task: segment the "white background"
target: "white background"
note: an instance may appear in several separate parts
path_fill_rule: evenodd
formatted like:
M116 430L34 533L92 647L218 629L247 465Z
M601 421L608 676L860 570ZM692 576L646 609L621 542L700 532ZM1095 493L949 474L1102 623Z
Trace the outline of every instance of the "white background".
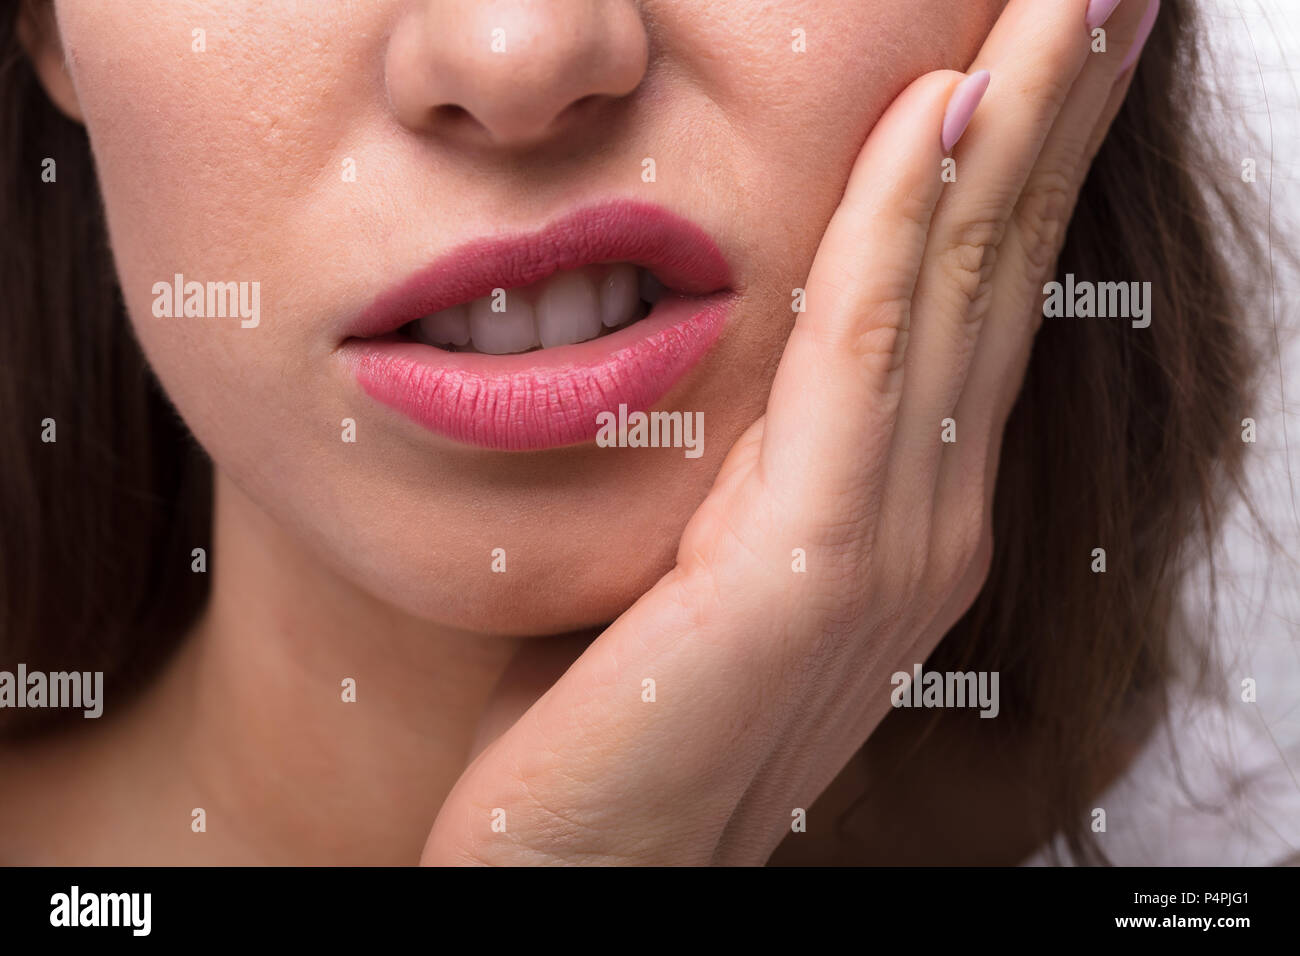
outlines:
M1300 31L1300 0L1201 0L1214 39L1224 53L1209 64L1225 101L1224 128L1228 146L1240 143L1239 155L1258 160L1260 208L1271 217L1273 260L1257 272L1271 286L1272 312L1255 318L1266 336L1276 324L1277 342L1267 341L1272 366L1263 380L1258 414L1259 444L1250 448L1252 493L1266 525L1286 549L1281 556L1268 548L1243 517L1229 540L1229 571L1226 582L1235 599L1220 619L1229 650L1239 656L1237 672L1260 682L1259 712L1285 751L1295 754L1300 737L1300 373L1300 277L1275 250L1300 251Z

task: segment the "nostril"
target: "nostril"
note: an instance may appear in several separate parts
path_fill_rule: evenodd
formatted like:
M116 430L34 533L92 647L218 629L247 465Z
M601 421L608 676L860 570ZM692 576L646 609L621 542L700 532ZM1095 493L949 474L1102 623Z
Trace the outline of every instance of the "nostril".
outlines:
M568 104L555 118L555 124L569 124L596 121L605 105L614 102L614 98L604 94L597 93L583 96Z
M470 117L469 112L463 107L453 104L446 104L438 106L433 110L434 118L440 121L451 123L458 123Z

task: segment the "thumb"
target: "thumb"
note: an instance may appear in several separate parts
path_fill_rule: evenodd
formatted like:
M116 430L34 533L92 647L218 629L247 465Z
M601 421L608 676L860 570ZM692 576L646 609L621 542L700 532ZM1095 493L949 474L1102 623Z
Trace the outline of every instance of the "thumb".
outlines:
M602 628L550 637L527 640L509 663L496 684L480 717L467 764L472 761L495 740L515 723L569 668L599 634Z

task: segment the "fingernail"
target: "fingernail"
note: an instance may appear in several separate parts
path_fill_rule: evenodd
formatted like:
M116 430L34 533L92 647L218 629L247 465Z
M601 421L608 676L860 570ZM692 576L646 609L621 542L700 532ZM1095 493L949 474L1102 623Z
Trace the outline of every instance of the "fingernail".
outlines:
M970 122L990 83L991 75L988 70L981 70L968 76L961 82L952 95L948 104L943 124L942 139L944 152L949 152L961 138Z
M1125 72L1136 63L1153 30L1160 8L1160 0L1151 0L1140 24L1133 44L1119 72Z
M1086 20L1089 31L1104 25L1122 0L1091 0L1086 15Z

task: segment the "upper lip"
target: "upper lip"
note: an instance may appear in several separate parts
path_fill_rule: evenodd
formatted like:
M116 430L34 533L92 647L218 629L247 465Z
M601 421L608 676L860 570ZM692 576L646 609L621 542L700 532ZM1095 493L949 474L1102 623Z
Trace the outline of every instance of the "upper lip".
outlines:
M648 269L672 292L689 296L701 296L723 291L731 285L730 266L716 245L700 227L658 205L642 202L618 201L585 207L556 219L536 231L473 240L454 249L377 296L349 331L352 337L372 337L390 333L422 316L490 294L495 288L516 288L538 282L554 273L602 262L626 262Z

